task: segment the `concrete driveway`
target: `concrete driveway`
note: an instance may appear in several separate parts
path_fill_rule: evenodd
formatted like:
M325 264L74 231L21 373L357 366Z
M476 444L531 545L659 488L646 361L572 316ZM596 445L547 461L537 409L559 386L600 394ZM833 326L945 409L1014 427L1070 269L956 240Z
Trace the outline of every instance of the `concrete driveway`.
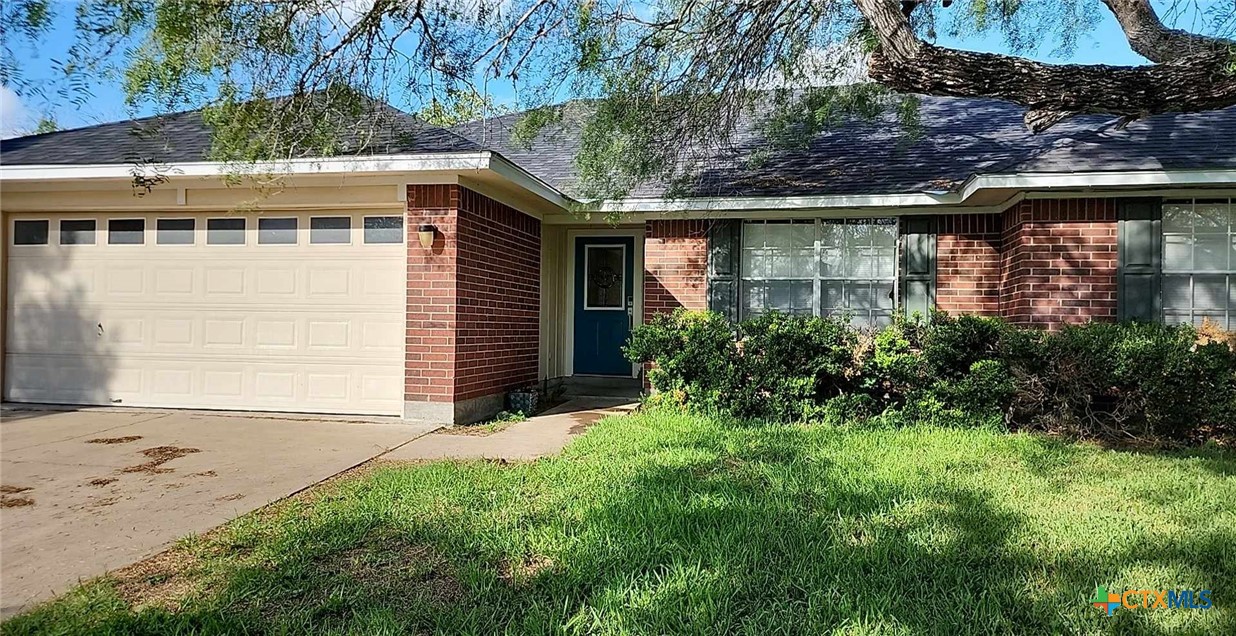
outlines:
M78 582L153 555L184 535L199 533L311 485L432 431L435 426L330 418L100 408L71 411L38 410L6 405L0 415L0 598L0 616L9 616L26 607L65 591Z

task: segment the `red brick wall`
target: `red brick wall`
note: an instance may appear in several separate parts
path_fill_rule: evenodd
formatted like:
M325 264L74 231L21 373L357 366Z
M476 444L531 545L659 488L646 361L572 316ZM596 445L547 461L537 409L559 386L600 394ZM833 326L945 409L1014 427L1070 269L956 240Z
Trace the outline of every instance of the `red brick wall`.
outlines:
M938 308L950 314L974 314L996 316L1000 314L1000 301L1002 226L1000 215L959 214L939 216L937 230L937 278L936 303Z
M1114 321L1117 315L1116 294L1117 241L1116 205L1114 199L1026 200L1006 211L1003 216L1003 244L1001 288L1001 314L1015 324L1053 328L1066 323L1083 323L1091 320Z
M540 294L541 227L539 220L465 188L460 188L458 228L459 258L457 298L456 400L463 400L536 384L538 377Z
M419 185L408 187L407 198L408 209L405 230L407 234L407 293L405 359L405 402L453 402L455 398L454 381L456 354L456 291L457 259L456 227L459 187L450 185ZM420 224L433 224L437 229L434 244L428 251L419 244L416 233Z
M540 271L540 221L458 185L417 185L408 187L407 323L405 357L405 401L456 402L536 383L539 343ZM416 238L417 226L427 223L437 227L435 241L431 249L422 248Z
M677 308L702 309L707 308L707 234L709 220L655 220L646 222L644 252L644 320L660 313L667 313Z

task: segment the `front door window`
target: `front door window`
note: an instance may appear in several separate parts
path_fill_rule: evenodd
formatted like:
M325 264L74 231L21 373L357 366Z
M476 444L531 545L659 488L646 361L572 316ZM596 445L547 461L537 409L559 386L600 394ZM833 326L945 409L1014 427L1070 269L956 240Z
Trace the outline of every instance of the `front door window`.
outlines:
M624 310L625 278L624 274L625 246L587 245L585 249L585 308L591 310Z

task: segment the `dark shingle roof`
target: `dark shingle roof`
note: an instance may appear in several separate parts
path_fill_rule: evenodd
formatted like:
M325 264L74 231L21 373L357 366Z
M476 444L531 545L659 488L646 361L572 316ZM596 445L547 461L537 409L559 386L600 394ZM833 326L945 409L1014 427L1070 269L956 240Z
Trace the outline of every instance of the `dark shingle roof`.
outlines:
M687 196L783 196L885 194L946 190L973 175L1021 172L1070 172L1236 168L1236 107L1208 113L1157 116L1133 122L1121 131L1115 128L1116 118L1101 116L1074 117L1037 136L1027 130L1023 122L1024 107L1000 101L922 96L920 112L922 134L915 139L905 136L892 114L871 121L855 120L817 136L804 149L773 151L754 164L750 159L769 147L752 121L741 125L731 150L714 155L687 187ZM577 178L572 159L579 145L578 127L556 126L542 133L528 148L511 143L510 132L519 114L456 126L454 131L497 151L535 175L569 193ZM637 189L631 196L658 197L667 191L664 183L647 183Z
M169 163L204 161L210 160L211 130L203 119L201 111L190 111L16 138L0 141L0 161L8 165L52 164L57 165L90 164L123 164L145 161ZM410 115L384 104L377 103L366 114L363 132L343 135L342 154L374 155L480 151L478 145L448 130L424 124Z
M1142 170L1236 169L1236 107L1207 113L1154 116L1117 129L1113 118L1102 116L1074 117L1039 135L1031 134L1022 123L1023 107L995 100L921 97L921 137L907 138L891 115L868 121L857 119L815 137L804 149L767 151L768 146L752 121L742 124L731 148L706 161L686 190L687 196L774 196L888 194L950 189L973 175L1024 172L1076 172ZM492 150L569 195L577 180L574 158L580 142L579 108L561 124L544 130L527 148L514 143L510 137L519 113L442 129L430 126L384 104L376 109L384 125L364 127L376 134L364 141L352 139L351 154L414 154ZM0 141L0 162L7 164L120 164L140 160L168 162L207 161L211 132L197 111ZM668 188L662 183L646 183L631 194L637 197L663 196ZM760 153L765 156L756 164L749 160Z

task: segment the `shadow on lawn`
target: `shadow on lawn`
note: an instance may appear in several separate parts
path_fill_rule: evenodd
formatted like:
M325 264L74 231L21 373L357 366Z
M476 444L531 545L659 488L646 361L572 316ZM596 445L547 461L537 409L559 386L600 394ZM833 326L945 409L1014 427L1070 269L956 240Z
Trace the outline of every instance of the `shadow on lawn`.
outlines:
M608 481L608 496L572 506L589 483L544 497L532 485L537 467L470 465L479 493L505 483L489 500L444 501L437 515L393 514L405 505L397 469L344 489L340 497L357 496L347 514L313 515L306 506L281 512L289 523L268 520L266 530L221 541L211 549L245 565L226 570L200 599L174 608L112 613L99 628L129 633L208 632L451 632L818 633L838 629L950 634L1116 631L1165 632L1144 613L1125 611L1109 619L1087 604L1095 585L1109 582L1128 564L1187 568L1215 584L1235 578L1230 554L1236 535L1231 529L1190 544L1157 544L1151 531L1131 532L1125 547L1114 551L1034 550L1023 542L1028 519L980 491L933 478L893 484L874 475L857 475L838 458L811 456L801 433L788 429L767 442L741 448L694 434L670 439L675 455L633 466L602 468L588 478ZM1060 469L1071 451L1048 444L1043 451L1041 471ZM1236 629L1231 612L1205 626L1208 634ZM527 480L511 482L494 479L501 470L528 470ZM562 461L611 461L582 454ZM512 510L506 504L537 500Z

